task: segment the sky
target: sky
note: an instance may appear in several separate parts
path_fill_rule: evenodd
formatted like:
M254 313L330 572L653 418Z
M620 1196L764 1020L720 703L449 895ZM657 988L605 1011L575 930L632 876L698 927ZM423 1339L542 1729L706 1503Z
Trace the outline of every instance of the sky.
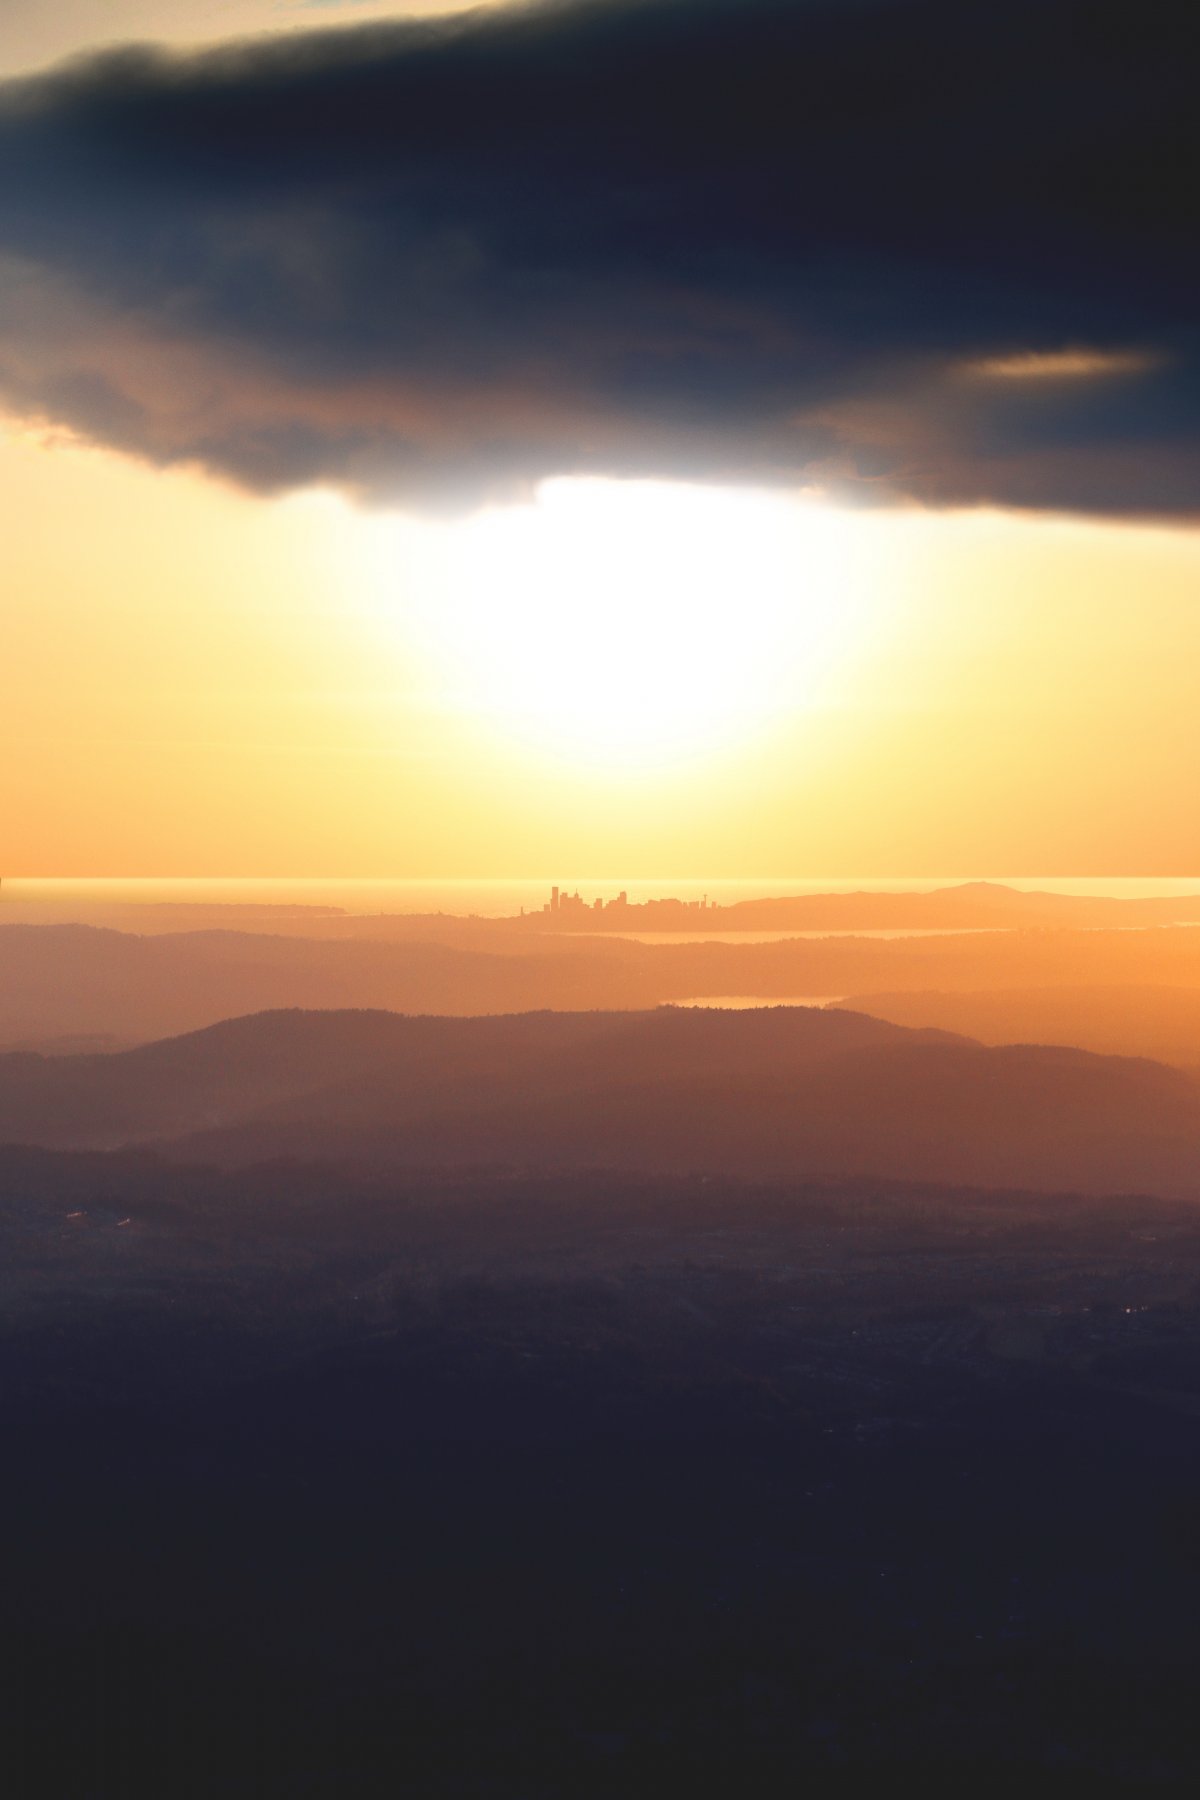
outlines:
M326 26L388 18L429 16L467 9L442 0L308 0L56 0L52 6L41 0L3 0L0 40L0 72L18 75L43 68L57 60L131 42L149 42L185 47L212 45L255 34L307 31Z
M1200 431L1192 203L1198 137L1181 48L1187 8L1162 0L1111 12L1047 0L979 10L928 0L579 0L437 18L435 7L288 5L275 0L68 0L54 9L6 0L0 43L0 620L0 693L9 751L0 765L0 874L520 876L571 870L698 877L772 873L1194 875L1200 752L1192 692L1200 648ZM123 37L170 47L112 54Z

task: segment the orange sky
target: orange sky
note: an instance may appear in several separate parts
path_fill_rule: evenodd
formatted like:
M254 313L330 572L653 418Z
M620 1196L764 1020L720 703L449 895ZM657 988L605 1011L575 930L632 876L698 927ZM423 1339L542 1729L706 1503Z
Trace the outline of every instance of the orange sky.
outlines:
M834 514L786 500L585 483L552 491L540 510L449 522L361 514L329 495L263 503L186 473L157 473L111 454L12 427L0 445L0 485L6 497L2 703L8 749L0 773L4 874L512 875L568 867L630 874L1019 872L1193 874L1200 743L1194 724L1194 669L1200 665L1200 533L989 514Z

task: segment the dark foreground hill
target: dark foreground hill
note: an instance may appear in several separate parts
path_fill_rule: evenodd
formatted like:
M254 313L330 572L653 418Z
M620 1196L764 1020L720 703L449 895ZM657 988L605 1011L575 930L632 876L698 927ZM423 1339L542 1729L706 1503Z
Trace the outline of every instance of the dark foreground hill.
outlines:
M431 1144L440 1123L497 1105L515 1111L577 1094L660 1088L672 1082L737 1081L767 1069L782 1080L849 1050L891 1043L945 1042L946 1034L918 1032L850 1013L774 1007L740 1014L687 1009L650 1012L543 1012L464 1019L405 1015L375 1010L280 1010L231 1019L197 1032L124 1051L48 1057L22 1052L0 1055L0 1141L78 1148L109 1148L203 1131L239 1131L290 1136L296 1150L330 1149L339 1132L362 1131L378 1149L403 1155L402 1134ZM433 1160L456 1154L447 1143Z
M769 1177L838 1174L1104 1192L1137 1190L1200 1196L1200 1084L1185 1073L1150 1062L1033 1045L990 1048L943 1033L916 1031L846 1011L776 1008L743 1012L663 1009L649 1013L535 1014L475 1019L413 1018L377 1012L267 1013L113 1056L0 1057L0 1141L86 1149L153 1142L179 1155L236 1167L281 1157L352 1160L397 1168L596 1168Z

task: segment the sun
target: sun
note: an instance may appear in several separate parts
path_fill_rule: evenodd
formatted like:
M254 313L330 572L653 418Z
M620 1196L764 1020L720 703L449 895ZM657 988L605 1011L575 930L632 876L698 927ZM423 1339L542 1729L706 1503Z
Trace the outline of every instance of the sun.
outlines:
M388 616L421 658L445 706L506 737L568 762L637 770L715 752L768 727L781 714L815 704L861 625L861 606L851 577L848 516L776 495L660 483L565 479L546 482L529 505L493 508L465 520L423 526L422 579L410 580Z

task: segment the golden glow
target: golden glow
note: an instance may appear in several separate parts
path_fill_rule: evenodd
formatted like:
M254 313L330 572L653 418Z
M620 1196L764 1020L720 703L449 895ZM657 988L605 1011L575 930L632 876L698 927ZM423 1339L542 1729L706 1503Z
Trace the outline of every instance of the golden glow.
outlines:
M163 473L37 433L0 436L5 525L1 566L0 875L485 876L604 871L625 879L793 874L929 875L930 871L1165 876L1195 873L1200 754L1193 693L1200 656L1200 533L984 513L836 512L779 497L598 483L550 485L537 506L454 521L368 515L326 495L265 504L181 472ZM626 734L638 731L643 751L626 758Z
M758 493L699 490L671 484L578 480L546 482L531 505L493 510L458 523L424 530L423 559L437 576L403 599L397 585L405 529L382 524L373 531L373 572L381 593L380 624L404 652L419 647L444 705L544 754L598 767L639 772L738 744L819 701L863 629L868 607L853 583L851 521L834 513Z

